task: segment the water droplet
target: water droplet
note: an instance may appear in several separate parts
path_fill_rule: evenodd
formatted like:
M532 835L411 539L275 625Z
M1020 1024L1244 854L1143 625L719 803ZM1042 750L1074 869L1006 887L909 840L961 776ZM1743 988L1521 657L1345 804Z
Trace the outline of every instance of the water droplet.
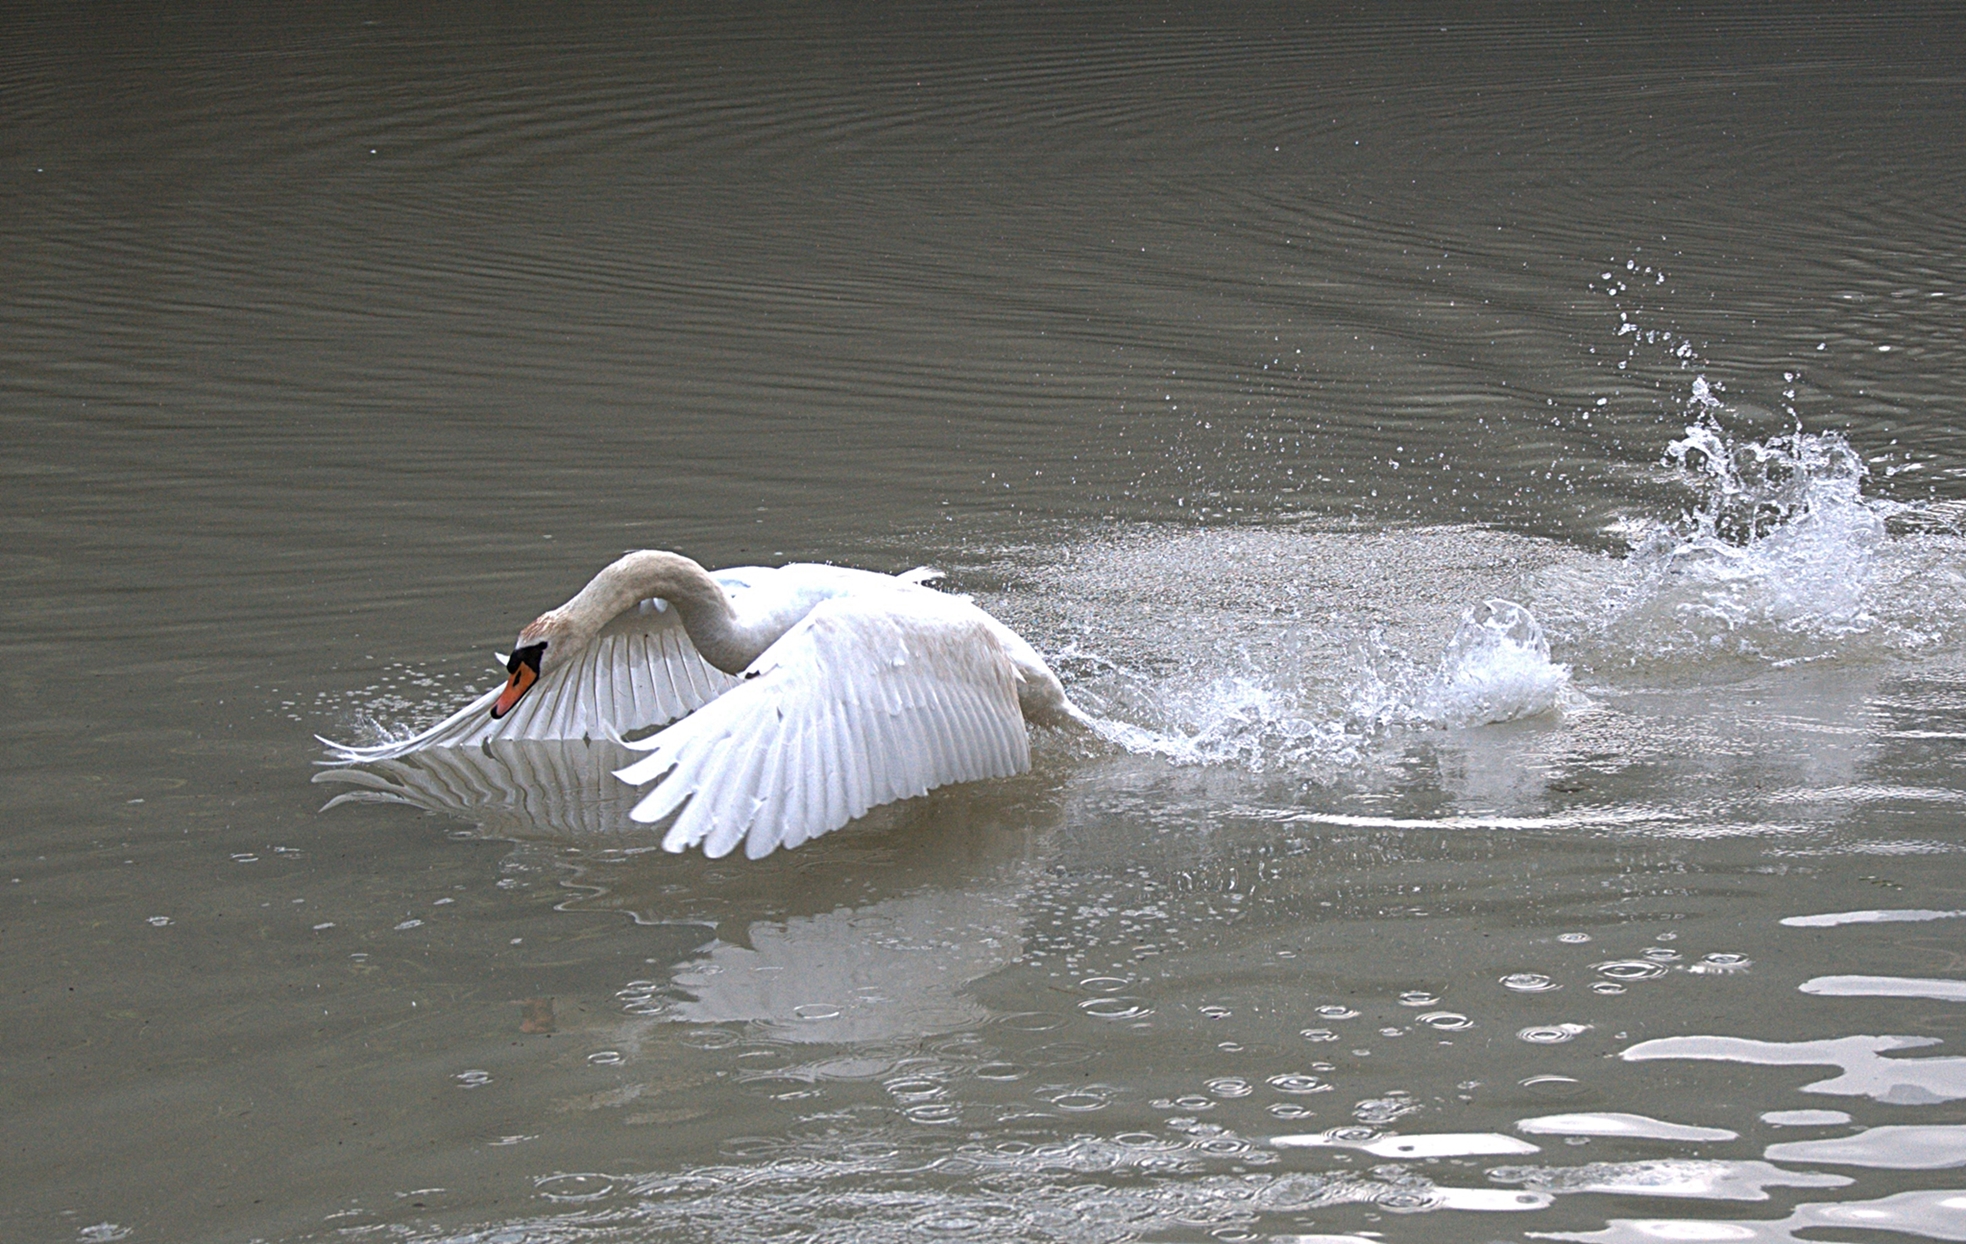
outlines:
M1682 958L1680 952L1664 947L1650 947L1640 952L1645 959L1660 963L1674 962Z
M1132 983L1124 978L1109 976L1093 976L1079 982L1079 987L1095 993L1108 994L1115 993Z
M1024 1069L1016 1064L1007 1062L992 1062L979 1065L972 1073L979 1079L1003 1082L1015 1081L1024 1077L1027 1073Z
M620 1051L614 1050L601 1050L589 1054L586 1061L592 1066L620 1066L625 1062L624 1057Z
M1643 960L1617 960L1592 965L1595 972L1614 981L1630 982L1657 978L1665 974L1666 969L1660 964Z
M164 927L173 923L172 919L167 916L153 916L146 919L148 923L155 927Z
M1338 1035L1330 1029L1318 1028L1301 1029L1300 1035L1307 1040L1315 1042L1329 1042L1338 1040Z
M1439 1031L1461 1031L1474 1027L1474 1022L1466 1015L1449 1011L1428 1012L1419 1016L1419 1022Z
M1318 1076L1303 1074L1288 1073L1270 1076L1266 1083L1279 1092L1291 1094L1308 1094L1329 1091L1332 1086L1321 1081Z
M1615 995L1625 993L1627 986L1613 981L1602 981L1593 983L1590 987L1592 992L1602 995Z
M1339 1004L1328 1004L1316 1008L1316 1012L1321 1018L1334 1021L1351 1019L1357 1017L1360 1012Z
M1250 1095L1254 1090L1252 1084L1246 1079L1231 1076L1213 1078L1204 1082L1204 1086L1215 1096L1223 1098L1238 1098Z
M1211 1019L1221 1019L1229 1017L1233 1012L1228 1008L1217 1005L1206 1005L1198 1008L1200 1014Z
M1501 984L1512 991L1530 993L1551 991L1562 988L1549 977L1540 973L1522 972L1506 975L1499 980Z
M1691 973L1698 974L1721 975L1736 974L1746 972L1752 967L1752 962L1746 955L1730 952L1714 952L1703 956L1701 960L1686 969Z
M551 1200L563 1202L590 1202L604 1198L616 1190L611 1176L595 1173L575 1173L545 1176L535 1179L535 1186L541 1195Z
M1400 1005L1415 1008L1437 1005L1440 1000L1438 996L1427 991L1421 990L1413 990L1400 994L1398 1000Z
M473 1069L457 1073L454 1077L460 1088L471 1089L481 1087L492 1082L492 1076L485 1070Z
M1393 1213L1413 1213L1426 1212L1439 1208L1445 1200L1440 1193L1432 1191L1399 1190L1382 1194L1373 1201L1379 1207Z
M1292 1120L1314 1117L1315 1112L1300 1104L1291 1102L1274 1102L1267 1107L1267 1112L1272 1116L1279 1119Z
M1095 1018L1107 1020L1119 1020L1136 1018L1152 1014L1152 1008L1146 1006L1138 999L1123 997L1098 997L1082 1001L1079 1006L1082 1011Z
M792 1013L795 1018L802 1021L824 1021L838 1018L842 1013L841 1008L827 1003L807 1003L794 1007Z
M1568 1042L1581 1033L1589 1030L1591 1025L1571 1023L1526 1027L1518 1032L1518 1038L1526 1042L1538 1044L1552 1044Z
M1581 944L1590 942L1592 938L1590 934L1581 932L1570 932L1558 935L1557 940L1562 943L1571 944Z

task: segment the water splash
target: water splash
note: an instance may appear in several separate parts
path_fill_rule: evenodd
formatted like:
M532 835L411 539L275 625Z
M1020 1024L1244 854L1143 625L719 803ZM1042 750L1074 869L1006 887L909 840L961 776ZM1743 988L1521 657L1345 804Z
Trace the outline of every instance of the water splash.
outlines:
M1927 646L1938 637L1919 609L1900 608L1909 579L1932 568L1894 543L1886 522L1907 506L1863 494L1869 467L1840 433L1793 430L1758 440L1736 438L1721 423L1729 409L1704 377L1697 377L1687 406L1691 420L1662 458L1695 493L1695 503L1674 522L1640 521L1626 525L1632 551L1607 584L1597 617L1582 627L1594 655L1623 655L1628 666L1732 658L1786 664L1843 655L1869 639L1897 649Z
M1554 712L1563 706L1571 667L1551 661L1549 641L1530 609L1509 600L1494 598L1466 612L1443 657L1436 677L1418 704L1424 719L1440 726L1465 727L1498 723Z

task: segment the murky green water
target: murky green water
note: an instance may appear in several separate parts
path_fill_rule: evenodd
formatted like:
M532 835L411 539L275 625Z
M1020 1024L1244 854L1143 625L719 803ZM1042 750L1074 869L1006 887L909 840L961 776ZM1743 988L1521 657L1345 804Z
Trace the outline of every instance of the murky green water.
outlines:
M1360 11L1278 7L525 8L433 17L381 7L212 13L158 6L0 19L0 384L4 605L0 1234L11 1240L1581 1240L1966 1238L1965 547L1952 503L1964 498L1966 38L1954 9ZM669 856L629 821L613 744L522 744L326 774L315 733L356 740L430 720L494 677L488 655L624 547L675 547L713 566L809 558L894 570L929 562L1032 639L1129 747L1041 740L1030 776L945 789L763 862Z

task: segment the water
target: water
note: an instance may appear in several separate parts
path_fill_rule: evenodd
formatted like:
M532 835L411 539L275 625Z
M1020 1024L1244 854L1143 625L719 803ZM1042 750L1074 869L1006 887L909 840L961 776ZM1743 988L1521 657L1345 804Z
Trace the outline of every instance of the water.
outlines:
M437 15L372 8L211 13L136 7L0 19L0 418L5 424L6 781L0 800L6 1010L0 1234L11 1240L1329 1240L1966 1238L1959 743L1966 706L1960 20L1952 8L1742 10L898 7L876 12L611 6ZM805 558L895 570L930 563L1034 640L1108 729L1099 741L1041 740L1030 776L943 790L766 861L670 857L629 821L613 744L512 746L325 771L315 733L361 740L433 720L493 677L489 655L621 549L651 544L721 564Z

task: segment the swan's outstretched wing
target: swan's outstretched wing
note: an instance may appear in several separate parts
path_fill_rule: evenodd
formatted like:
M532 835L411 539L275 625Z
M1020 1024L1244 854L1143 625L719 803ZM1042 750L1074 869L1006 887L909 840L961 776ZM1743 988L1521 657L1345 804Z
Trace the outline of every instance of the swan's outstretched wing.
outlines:
M439 723L412 737L370 747L352 747L324 739L336 761L365 762L387 759L428 748L470 746L489 739L564 740L611 737L668 723L699 709L738 681L709 665L694 649L673 608L649 599L617 616L573 661L550 672L502 719L493 720L489 712L500 691L494 688Z
M873 806L920 794L947 783L1023 773L1030 765L1028 736L1018 705L1013 664L978 609L928 589L913 587L824 601L759 658L733 690L674 726L629 746L651 753L616 774L634 785L662 779L630 814L645 824L678 813L662 844L672 852L701 844L706 855L720 858L742 841L753 859L844 825Z

